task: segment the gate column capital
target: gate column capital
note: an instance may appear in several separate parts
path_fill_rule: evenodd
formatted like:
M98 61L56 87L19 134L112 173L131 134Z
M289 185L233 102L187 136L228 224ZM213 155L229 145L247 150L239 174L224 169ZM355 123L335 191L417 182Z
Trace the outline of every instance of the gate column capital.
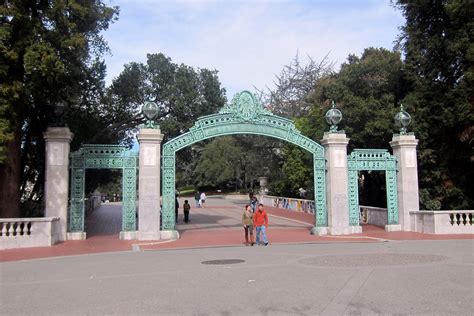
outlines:
M161 144L164 135L161 133L160 129L154 129L142 128L138 131L140 132L137 134L137 139L139 143L148 142L160 143Z
M349 142L350 139L346 137L346 133L324 133L323 139L321 140L321 144L326 148L332 146L342 146L346 147Z

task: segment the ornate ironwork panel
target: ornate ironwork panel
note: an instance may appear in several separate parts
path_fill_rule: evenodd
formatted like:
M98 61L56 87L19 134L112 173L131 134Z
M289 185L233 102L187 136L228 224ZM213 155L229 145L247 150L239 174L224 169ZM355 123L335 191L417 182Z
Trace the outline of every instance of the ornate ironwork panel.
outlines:
M70 155L71 161L71 173L69 219L69 232L80 232L84 231L84 220L85 214L84 201L85 173L86 169L122 169L122 231L132 231L136 230L136 185L138 156L135 152L130 152L125 146L117 145L104 145L95 144L91 145L84 145L77 151Z
M350 225L359 225L359 207L358 184L358 172L364 170L374 170L385 171L386 181L387 206L388 216L388 224L398 224L398 203L397 180L397 164L396 157L392 155L386 149L356 149L348 156L349 206L349 219Z
M230 104L221 109L219 113L199 118L189 131L167 142L163 147L162 166L163 210L162 215L163 221L162 226L164 230L171 230L175 228L175 155L177 151L199 141L225 135L248 134L267 136L283 140L296 145L312 153L314 158L314 182L316 211L315 216L315 225L319 227L327 227L326 192L325 184L326 168L324 153L324 148L316 142L301 134L291 120L273 115L270 111L263 106L253 94L247 91L243 91L235 96Z

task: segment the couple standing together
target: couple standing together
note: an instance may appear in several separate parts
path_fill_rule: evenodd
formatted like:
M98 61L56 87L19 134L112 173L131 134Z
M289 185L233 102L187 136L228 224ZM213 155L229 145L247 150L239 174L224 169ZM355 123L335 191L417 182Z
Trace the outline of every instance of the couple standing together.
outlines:
M263 204L259 204L257 209L254 213L250 205L246 205L244 212L242 216L242 221L245 233L245 243L247 247L249 245L254 246L253 227L255 227L256 231L256 244L259 245L260 243L260 234L262 235L263 243L266 247L268 245L268 241L266 235L266 230L268 227L268 217L266 212L263 207Z

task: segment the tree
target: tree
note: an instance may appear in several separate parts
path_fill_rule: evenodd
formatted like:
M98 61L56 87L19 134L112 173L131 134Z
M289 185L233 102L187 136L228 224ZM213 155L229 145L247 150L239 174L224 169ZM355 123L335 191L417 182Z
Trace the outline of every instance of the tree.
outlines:
M280 170L278 156L275 152L275 148L281 147L280 142L267 137L251 135L237 135L216 138L203 147L197 146L193 149L199 151L200 155L193 173L194 184L198 187L227 188L233 187L236 190L242 189L246 191L253 190L258 178L262 176L269 176L272 170Z
M130 134L139 124L144 123L144 119L140 112L141 106L147 101L155 101L159 106L159 112L156 118L165 137L165 141L184 132L194 124L198 117L216 112L226 103L225 90L220 85L216 70L200 69L196 70L184 64L176 64L168 57L161 53L156 54L148 54L146 64L132 62L126 65L123 71L113 81L107 92L103 105L105 113L112 113L107 109L113 107L118 110L109 117L100 134L96 135L94 141L105 135L112 135L126 131Z
M84 92L82 84L87 81L87 70L91 68L95 56L100 57L107 49L106 43L99 33L108 28L110 22L115 21L119 8L108 7L100 0L72 1L24 1L3 1L0 10L1 25L0 30L0 115L0 214L4 217L19 216L20 188L23 179L36 171L34 167L28 165L28 161L34 160L35 152L41 152L44 147L42 135L53 115L55 105L61 102L72 106Z
M257 89L259 94L269 108L274 114L290 118L296 118L303 117L309 113L310 103L306 98L314 88L315 84L319 79L333 73L334 64L329 61L327 55L319 62L308 56L309 61L302 65L298 53L290 64L285 66L279 75L275 75L274 88L268 88L261 90Z
M472 208L474 204L473 166L474 158L472 147L474 138L474 97L473 93L474 77L474 2L467 0L445 0L415 1L397 0L396 5L406 18L406 23L402 28L399 43L406 56L406 75L412 88L403 103L411 106L411 112L415 123L412 129L420 140L419 147L420 196L422 207L429 209L459 209Z
M390 149L389 142L395 130L393 123L393 117L398 108L399 103L406 93L406 88L404 83L403 66L400 53L381 48L367 48L360 57L353 55L349 55L347 62L343 63L338 73L331 74L318 80L312 93L306 98L312 102L310 113L306 118L297 119L297 125L303 133L314 139L322 139L324 131L328 131L328 126L323 117L330 106L330 100L335 100L338 107L343 114L343 119L338 128L345 130L350 139L349 148L382 148ZM383 179L380 174L364 172L364 190L360 191L360 201L367 201L376 206L384 206L385 192L379 189ZM378 192L374 196L373 192Z
M390 148L388 143L394 131L393 117L398 108L399 104L405 93L405 88L403 82L403 65L400 54L383 48L366 48L361 57L354 55L349 55L347 62L342 64L339 72L318 81L310 99L313 101L314 108L309 119L311 123L317 123L320 127L324 116L330 105L330 100L335 100L337 107L343 112L343 119L339 128L344 129L351 139L350 148ZM312 136L321 139L323 135L320 128L318 134ZM326 130L327 123L323 123Z

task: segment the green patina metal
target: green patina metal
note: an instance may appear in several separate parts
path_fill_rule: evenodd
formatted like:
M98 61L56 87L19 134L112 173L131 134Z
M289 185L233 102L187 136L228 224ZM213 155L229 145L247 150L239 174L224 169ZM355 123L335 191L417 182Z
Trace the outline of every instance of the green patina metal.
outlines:
M397 164L396 157L392 155L386 149L355 149L348 157L349 205L349 224L355 226L359 225L359 206L358 183L358 172L364 170L376 170L385 171L386 181L387 206L388 214L388 224L398 224L398 204L397 181Z
M70 205L69 210L69 232L80 232L84 231L84 219L85 215L84 202L85 173L86 169L122 169L122 231L136 231L136 188L137 168L138 154L128 150L125 146L117 145L94 145L84 145L77 151L70 155L71 162L70 166L71 170Z
M313 154L314 181L315 203L316 207L315 218L315 226L320 227L327 227L327 221L325 175L326 170L325 166L324 149L320 144L302 135L291 120L274 115L262 105L254 95L246 90L235 95L230 105L225 106L216 114L201 117L189 131L167 142L163 147L162 167L163 173L162 177L163 207L163 230L171 230L175 229L175 160L176 152L194 143L207 139L226 135L249 134L261 135L280 139L296 145L308 151Z

